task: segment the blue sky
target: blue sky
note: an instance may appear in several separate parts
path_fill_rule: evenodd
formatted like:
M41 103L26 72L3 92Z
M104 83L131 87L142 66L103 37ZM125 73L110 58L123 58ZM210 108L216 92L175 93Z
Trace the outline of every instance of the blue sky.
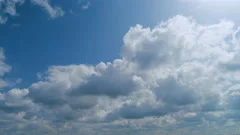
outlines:
M240 100L239 69L240 65L239 60L240 51L239 36L239 2L235 0L103 0L0 0L0 102L0 134L7 135L34 134L47 134L51 135L60 134L114 135L131 134L176 135L187 134L206 135L235 134L239 133L239 104Z

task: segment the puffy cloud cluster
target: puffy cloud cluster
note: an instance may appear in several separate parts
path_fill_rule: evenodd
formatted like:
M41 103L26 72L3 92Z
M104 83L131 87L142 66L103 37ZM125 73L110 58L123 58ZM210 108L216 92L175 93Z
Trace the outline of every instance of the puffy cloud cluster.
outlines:
M239 103L240 99L239 74L239 29L235 28L234 23L226 20L221 21L217 24L209 25L200 25L191 18L187 18L183 16L176 16L152 28L144 28L140 25L131 28L124 37L124 45L121 54L121 58L107 63L102 62L96 65L84 65L54 66L50 67L43 75L38 82L32 84L29 88L22 90L14 89L0 95L0 109L5 113L17 116L22 115L22 120L39 123L40 120L56 126L60 122L65 126L60 129L66 129L70 128L73 131L74 126L81 125L82 134L95 134L91 126L102 131L106 134L110 133L110 129L117 131L117 127L124 128L134 134L134 130L143 129L149 129L136 133L138 134L151 132L153 134L158 134L157 129L162 128L160 133L166 134L171 131L173 135L184 128L189 127L184 133L190 133L201 134L198 129L203 128L207 125L212 125L211 129L215 129L219 126L224 126L232 128L238 121ZM92 123L90 122L101 123L93 125L82 125L82 123ZM214 133L225 133L225 131L219 130ZM64 131L56 131L59 134ZM69 123L75 123L76 125L72 125Z

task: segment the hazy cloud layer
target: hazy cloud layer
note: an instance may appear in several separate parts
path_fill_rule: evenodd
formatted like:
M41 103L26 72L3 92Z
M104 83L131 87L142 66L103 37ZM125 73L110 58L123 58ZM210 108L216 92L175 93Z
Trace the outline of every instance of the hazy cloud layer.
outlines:
M28 88L22 90L18 89L14 89L0 95L0 112L4 118L0 117L0 121L8 123L10 129L17 129L7 121L12 119L21 125L21 130L26 130L31 126L35 126L39 127L39 134L46 130L50 134L62 134L66 133L75 134L79 133L83 134L90 134L94 135L98 133L111 134L123 134L123 132L131 134L181 134L179 133L201 135L200 129L204 129L205 133L225 134L227 129L234 129L238 121L239 115L240 87L238 83L240 80L239 73L239 29L235 26L233 22L224 20L212 25L202 25L197 23L194 19L181 16L176 16L152 28L144 28L140 24L130 28L124 37L124 43L120 58L109 62L102 62L96 65L86 65L52 66L44 73L42 73L39 82L34 83ZM0 53L0 64L4 59L4 55ZM0 71L3 74L9 70ZM10 132L6 129L1 129Z

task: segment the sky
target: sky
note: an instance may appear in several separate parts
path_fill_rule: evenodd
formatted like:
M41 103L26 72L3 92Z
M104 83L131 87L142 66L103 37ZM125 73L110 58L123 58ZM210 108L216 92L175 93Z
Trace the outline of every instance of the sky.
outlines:
M125 134L136 135L236 135L240 133L240 83L240 26L239 11L240 5L240 0L0 0L0 135L77 135L121 135Z

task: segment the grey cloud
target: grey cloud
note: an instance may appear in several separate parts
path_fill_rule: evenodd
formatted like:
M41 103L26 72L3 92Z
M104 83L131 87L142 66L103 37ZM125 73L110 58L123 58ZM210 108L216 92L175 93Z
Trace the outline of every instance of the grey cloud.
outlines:
M162 80L158 83L158 87L155 89L157 97L162 100L166 103L172 104L175 105L179 105L179 106L183 105L187 105L196 103L199 98L197 94L194 89L195 88L190 88L187 86L182 86L175 78L171 77L168 78L163 80Z
M68 102L71 107L71 108L76 109L88 109L94 107L97 103L97 97L93 96L79 96L77 97L69 97Z
M18 89L13 89L9 91L7 91L9 92L5 94L3 99L1 100L0 101L0 110L1 110L8 113L18 113L18 112L31 110L33 106L32 106L33 104L31 100L24 99L26 95L27 95L29 91L26 89L22 90Z
M50 108L52 108L62 106L66 104L69 104L73 109L77 109L82 108L82 109L87 108L89 108L95 105L96 103L96 97L90 96L81 96L81 95L76 97L74 96L70 96L66 93L68 89L66 88L64 84L56 83L58 84L52 84L41 82L43 83L38 82L40 83L34 85L40 85L39 86L41 87L35 86L33 85L33 86L29 88L30 91L28 97L33 101L36 103L41 104Z
M66 100L64 96L64 85L60 83L56 84L57 85L41 82L37 83L39 84L33 84L33 86L29 88L30 91L28 96L35 102L41 104L51 107L57 106L61 106L61 105L65 104Z
M121 71L121 69L119 69L123 67L118 68L114 67L110 66L106 67L105 71L104 71L98 75L93 75L88 78L86 84L82 84L76 88L71 92L71 95L106 95L111 97L124 96L125 96L134 91L138 89L137 83L135 81L133 75L130 74L125 72L126 71Z
M93 69L93 67L89 67L84 65L74 65L68 67L58 66L49 68L49 71L46 73L49 75L44 78L47 79L33 84L29 87L29 93L28 97L34 101L36 103L38 103L51 108L54 107L58 107L67 104L73 108L76 109L80 108L85 109L83 108L88 108L95 105L96 101L96 97L92 96L91 96L80 95L76 97L67 95L72 89L72 88L77 86L80 84L85 82L85 78L95 73Z

